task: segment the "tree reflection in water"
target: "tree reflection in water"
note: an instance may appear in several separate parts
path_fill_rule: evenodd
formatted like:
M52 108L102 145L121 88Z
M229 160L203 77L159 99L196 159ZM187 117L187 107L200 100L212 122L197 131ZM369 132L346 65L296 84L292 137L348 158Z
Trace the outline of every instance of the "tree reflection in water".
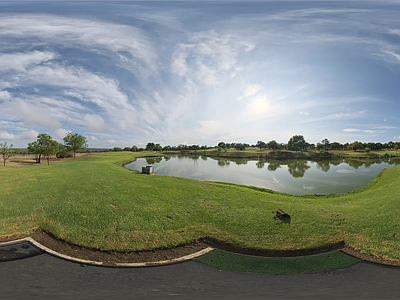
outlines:
M306 171L306 170L310 168L308 165L306 160L295 160L297 161L289 162L288 165L288 170L291 175L295 178L299 178L303 177Z

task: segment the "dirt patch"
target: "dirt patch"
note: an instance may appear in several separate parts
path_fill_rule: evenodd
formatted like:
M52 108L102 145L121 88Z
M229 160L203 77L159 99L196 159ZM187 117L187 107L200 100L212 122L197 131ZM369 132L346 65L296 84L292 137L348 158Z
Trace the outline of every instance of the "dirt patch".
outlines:
M58 239L43 231L38 229L31 234L30 236L38 242L47 247L59 253L69 256L82 259L103 262L103 265L114 266L118 263L133 263L152 262L168 260L180 257L197 252L210 246L202 242L197 242L182 246L169 249L159 249L151 251L121 252L102 251L70 244Z
M364 260L376 263L395 266L400 266L400 261L394 261L375 256L366 254L361 252L361 251L355 249L348 245L345 245L343 249L340 249L344 252L350 255L358 258Z

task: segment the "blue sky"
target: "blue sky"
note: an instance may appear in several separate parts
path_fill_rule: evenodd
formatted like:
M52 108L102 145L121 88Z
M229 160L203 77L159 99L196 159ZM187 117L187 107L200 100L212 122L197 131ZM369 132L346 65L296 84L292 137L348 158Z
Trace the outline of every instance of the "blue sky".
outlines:
M264 1L176 2L99 1L95 2L40 1L1 1L0 6L0 141L7 141L17 147L24 147L40 133L49 133L60 142L68 131L86 135L90 147L143 146L150 142L173 145L184 144L216 145L219 141L255 143L259 140L285 142L293 135L302 134L309 143L316 143L327 137L331 142L384 142L400 140L400 4L395 2Z

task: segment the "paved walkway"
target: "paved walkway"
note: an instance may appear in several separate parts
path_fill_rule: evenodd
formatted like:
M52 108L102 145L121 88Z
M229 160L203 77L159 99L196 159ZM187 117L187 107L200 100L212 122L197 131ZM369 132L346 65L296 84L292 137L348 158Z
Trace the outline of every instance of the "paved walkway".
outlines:
M80 299L84 298L113 299L121 298L128 299L244 299L399 299L400 291L400 268L385 266L364 262L346 268L309 274L277 275L244 273L222 270L194 261L188 261L171 265L151 267L117 268L84 265L55 257L45 253L30 253L35 256L0 262L0 299L25 298L53 299L68 298Z

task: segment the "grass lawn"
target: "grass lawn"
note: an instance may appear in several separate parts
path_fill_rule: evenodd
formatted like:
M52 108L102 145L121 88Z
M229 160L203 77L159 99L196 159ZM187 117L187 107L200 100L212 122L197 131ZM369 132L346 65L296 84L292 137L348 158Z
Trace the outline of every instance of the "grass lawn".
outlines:
M343 240L349 245L366 253L392 260L400 261L400 166L388 168L368 185L350 193L324 197L299 197L236 185L206 182L176 177L143 175L123 168L119 164L147 153L118 152L112 153L92 154L56 163L36 165L11 165L0 168L0 237L17 233L28 234L31 230L40 227L71 243L104 250L133 251L170 247L188 243L203 237L215 239L239 247L270 250L287 250L306 249L331 245ZM275 220L273 212L280 208L292 216L290 224Z

